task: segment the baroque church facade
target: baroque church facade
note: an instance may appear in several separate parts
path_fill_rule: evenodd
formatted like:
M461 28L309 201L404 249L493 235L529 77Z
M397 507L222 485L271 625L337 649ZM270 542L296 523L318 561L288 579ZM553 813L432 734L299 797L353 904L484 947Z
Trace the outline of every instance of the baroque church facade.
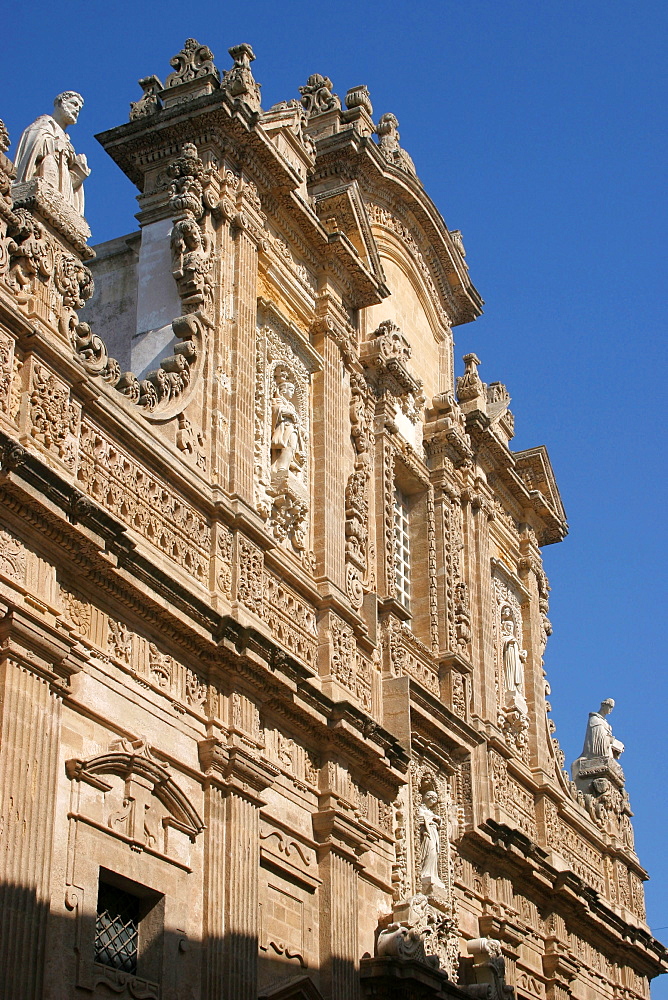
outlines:
M565 514L545 447L512 451L513 418L505 385L482 382L473 353L455 379L452 330L482 313L458 231L450 231L419 181L392 113L375 120L368 90L355 86L340 101L326 76L312 75L294 98L263 111L248 44L231 48L232 67L220 73L208 48L189 38L165 81L147 76L127 122L96 137L138 189L139 231L91 249L82 193L89 169L67 138L83 100L70 91L25 131L12 162L5 128L0 131L0 957L8 998L175 1000L424 998L648 1000L650 979L668 968L668 955L646 927L642 868L634 850L630 807L606 701L590 717L583 753L569 775L551 720L542 655L551 630L541 548L566 536Z

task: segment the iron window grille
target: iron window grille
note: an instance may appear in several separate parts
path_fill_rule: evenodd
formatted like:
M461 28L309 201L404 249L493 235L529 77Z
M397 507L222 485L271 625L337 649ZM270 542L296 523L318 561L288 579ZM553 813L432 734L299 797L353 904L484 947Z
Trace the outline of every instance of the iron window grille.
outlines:
M133 975L137 973L137 963L140 911L140 900L135 896L114 886L101 882L99 886L95 938L95 961L99 963Z
M395 573L396 598L408 611L410 607L410 562L409 507L407 499L399 490L395 488L394 497Z

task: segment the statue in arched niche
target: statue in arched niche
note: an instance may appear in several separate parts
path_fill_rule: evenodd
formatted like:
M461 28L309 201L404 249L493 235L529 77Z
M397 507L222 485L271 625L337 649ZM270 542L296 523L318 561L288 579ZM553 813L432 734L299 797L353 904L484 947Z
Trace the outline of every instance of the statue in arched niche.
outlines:
M423 891L429 892L432 887L443 888L444 884L439 876L439 863L441 843L441 831L442 817L434 810L438 803L438 794L432 789L426 789L422 795L422 800L418 810L419 833L420 838L421 875Z
M527 656L526 651L520 648L520 644L516 634L516 625L510 605L506 604L501 607L501 633L504 680L507 702L513 702L518 698L524 698L524 662Z
M303 468L305 460L305 436L302 420L294 402L295 386L292 374L286 366L278 366L274 373L274 392L272 398L272 436L271 440L272 472L279 473L298 472Z

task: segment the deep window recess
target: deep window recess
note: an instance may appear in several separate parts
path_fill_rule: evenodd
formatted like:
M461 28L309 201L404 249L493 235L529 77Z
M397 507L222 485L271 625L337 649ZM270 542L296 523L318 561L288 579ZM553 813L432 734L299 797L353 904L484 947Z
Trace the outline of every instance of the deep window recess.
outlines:
M408 610L410 610L410 566L409 507L408 500L399 489L395 489L394 496L395 567L395 580L397 600Z
M95 941L95 961L133 975L137 973L137 961L139 934L140 904L139 898L115 886L100 881L98 896Z

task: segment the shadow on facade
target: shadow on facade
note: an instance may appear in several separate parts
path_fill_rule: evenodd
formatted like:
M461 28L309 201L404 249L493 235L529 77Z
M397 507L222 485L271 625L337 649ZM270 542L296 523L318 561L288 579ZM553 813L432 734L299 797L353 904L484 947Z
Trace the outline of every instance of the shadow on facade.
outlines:
M200 941L164 925L165 906L160 901L142 900L136 910L137 922L136 967L119 920L108 920L105 937L98 904L91 910L73 895L49 901L39 899L37 890L5 882L0 887L0 998L9 1000L73 1000L77 997L100 1000L116 997L137 1000L367 1000L438 1000L447 997L464 999L469 995L447 981L446 976L422 963L390 958L363 958L358 968L353 961L335 958L319 967L308 967L302 956L290 956L293 950L286 946L284 956L267 954L254 936L234 935ZM106 961L100 961L100 949L107 945Z

